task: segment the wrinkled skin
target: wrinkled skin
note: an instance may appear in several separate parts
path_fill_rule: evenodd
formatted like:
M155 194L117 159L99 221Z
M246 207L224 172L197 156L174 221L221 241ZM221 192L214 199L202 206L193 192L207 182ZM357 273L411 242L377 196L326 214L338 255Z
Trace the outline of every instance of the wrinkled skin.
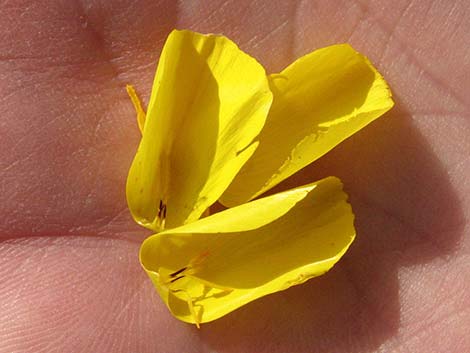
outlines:
M195 1L154 0L18 1L0 1L0 216L0 352L416 352L470 352L470 244L468 220L470 209L470 100L469 1L297 1ZM138 264L138 246L149 233L135 225L128 212L125 199L125 178L139 139L135 113L123 87L132 82L147 102L159 52L169 31L175 27L225 34L262 62L269 72L275 72L311 49L346 41L368 56L391 84L396 102L395 108L287 182L281 188L303 184L332 174L342 178L356 214L357 240L339 264L325 276L259 300L199 329L172 318Z

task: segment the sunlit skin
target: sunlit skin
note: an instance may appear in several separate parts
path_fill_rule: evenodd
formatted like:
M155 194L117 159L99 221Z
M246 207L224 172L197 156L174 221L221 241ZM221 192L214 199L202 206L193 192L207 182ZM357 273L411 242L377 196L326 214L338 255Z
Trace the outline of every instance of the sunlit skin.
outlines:
M25 1L0 3L1 146L0 151L0 283L0 351L34 352L286 352L464 352L470 350L470 275L468 221L470 210L470 160L470 105L468 94L470 83L468 1L374 1L350 2L238 1L210 2L180 1L100 1L89 2ZM298 57L322 46L346 41L370 58L394 91L395 108L276 189L282 190L335 174L343 180L356 214L357 239L344 258L327 274L285 291L259 299L216 321L197 328L172 318L137 261L140 243L151 233L135 224L128 211L125 194L126 176L140 138L132 103L126 94L126 84L131 82L146 105L151 88L156 62L166 36L175 27L207 32L222 32L261 62L268 72L277 72Z

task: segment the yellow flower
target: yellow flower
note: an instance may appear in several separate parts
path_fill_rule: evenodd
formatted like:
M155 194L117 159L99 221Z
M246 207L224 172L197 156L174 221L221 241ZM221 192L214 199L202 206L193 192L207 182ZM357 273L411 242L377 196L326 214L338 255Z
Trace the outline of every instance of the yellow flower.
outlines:
M130 210L136 222L158 233L143 241L139 260L174 317L197 325L214 320L257 298L304 282L329 270L345 252L355 237L353 215L340 181L333 177L277 194L250 201L321 156L391 108L393 103L387 84L366 58L346 44L336 45L315 51L299 59L280 73L267 76L262 66L225 37L175 30L169 36L163 49L154 82L147 113L144 112L132 87L128 86L128 91L136 108L142 139L128 176L127 197ZM230 209L200 219L206 210L218 200Z

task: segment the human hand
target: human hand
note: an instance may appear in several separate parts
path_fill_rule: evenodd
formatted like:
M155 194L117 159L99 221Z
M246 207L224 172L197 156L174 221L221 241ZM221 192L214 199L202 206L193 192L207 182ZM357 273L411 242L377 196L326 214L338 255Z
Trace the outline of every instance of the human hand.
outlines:
M326 352L461 352L469 350L470 266L467 259L470 240L465 235L470 207L468 177L470 170L469 154L470 108L468 97L470 69L468 44L467 2L390 2L386 1L340 2L233 1L217 2L136 1L95 1L69 2L44 1L0 3L0 63L1 91L0 210L0 352ZM349 42L359 51L368 56L390 84L396 104L393 110L281 185L283 189L335 175L343 180L356 216L357 237L348 253L328 274L287 290L262 298L198 330L171 317L138 263L138 248L149 232L134 224L125 201L125 179L140 137L131 103L125 92L125 83L132 83L147 102L157 61L164 40L173 27L225 34L274 73L308 51L334 43Z

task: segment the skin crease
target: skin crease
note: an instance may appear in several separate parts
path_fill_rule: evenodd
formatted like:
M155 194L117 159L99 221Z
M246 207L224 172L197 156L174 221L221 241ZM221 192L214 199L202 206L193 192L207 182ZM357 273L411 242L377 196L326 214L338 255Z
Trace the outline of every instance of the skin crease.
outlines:
M470 244L468 219L470 214L470 104L467 93L470 89L469 1L385 1L160 1L146 0L124 1L17 0L0 2L0 284L0 352L416 352L470 352ZM300 185L334 174L342 179L356 215L357 239L345 257L329 273L300 286L260 299L198 330L171 317L137 262L139 244L149 233L132 222L125 201L125 179L140 137L133 109L124 89L126 83L132 83L147 103L157 60L166 36L174 28L186 28L204 32L224 33L273 72L280 70L296 58L316 48L347 41L370 58L391 85L396 103L393 110L276 189Z

